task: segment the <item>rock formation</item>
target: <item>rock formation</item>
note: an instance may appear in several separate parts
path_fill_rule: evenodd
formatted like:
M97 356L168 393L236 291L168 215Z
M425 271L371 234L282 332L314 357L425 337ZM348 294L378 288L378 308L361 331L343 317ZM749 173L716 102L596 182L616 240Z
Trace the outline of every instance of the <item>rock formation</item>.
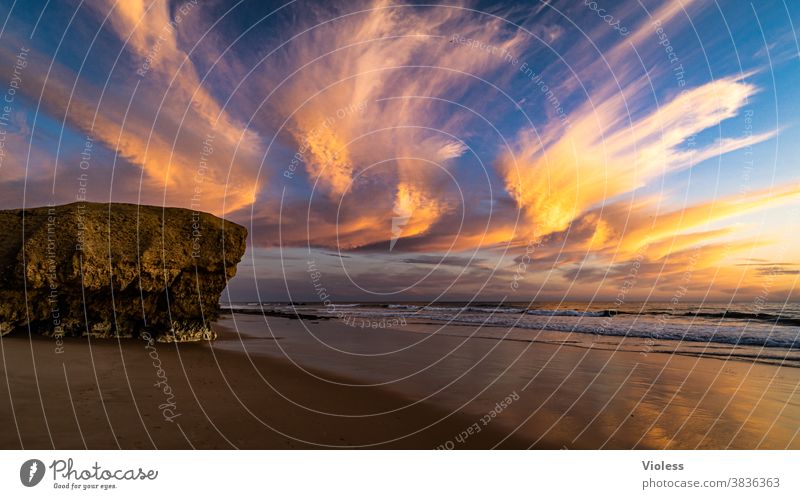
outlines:
M208 214L185 209L115 203L107 204L80 202L62 206L0 211L0 335L18 332L56 336L137 337L146 332L163 342L214 339L214 335L209 326L219 313L218 300L228 281L234 274L245 249L247 230L243 227Z

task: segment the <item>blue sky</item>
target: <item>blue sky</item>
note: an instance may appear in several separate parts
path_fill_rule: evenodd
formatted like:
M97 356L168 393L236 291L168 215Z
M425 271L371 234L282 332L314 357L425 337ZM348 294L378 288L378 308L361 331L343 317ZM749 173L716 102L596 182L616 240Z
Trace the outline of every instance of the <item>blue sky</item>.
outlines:
M179 206L211 212L246 225L251 233L250 250L230 288L233 299L268 299L314 299L306 266L316 258L341 299L417 299L433 297L528 300L542 291L548 299L606 299L616 295L632 263L644 258L631 296L669 298L690 269L693 299L753 299L769 274L771 301L791 298L800 269L800 241L790 225L800 206L798 156L798 4L782 2L454 2L169 2L92 0L87 2L1 2L0 63L7 88L16 81L6 120L0 178L3 208L76 201L81 156L88 136L93 145L87 165L89 201L118 201ZM209 169L199 168L204 144L212 149ZM535 240L535 255L525 252Z

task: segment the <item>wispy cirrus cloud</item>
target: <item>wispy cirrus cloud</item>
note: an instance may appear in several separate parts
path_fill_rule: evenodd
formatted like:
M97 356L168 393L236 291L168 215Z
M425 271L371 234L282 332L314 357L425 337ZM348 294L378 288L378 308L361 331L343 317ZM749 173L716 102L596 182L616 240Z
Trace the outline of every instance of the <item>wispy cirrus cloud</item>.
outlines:
M561 287L596 279L616 280L631 258L642 256L642 276L657 272L663 282L677 277L698 250L705 256L691 261L695 272L712 277L724 263L727 286L747 271L731 262L786 236L771 231L749 243L742 219L798 201L798 186L784 181L736 192L728 185L700 196L680 196L690 188L684 174L712 161L722 169L733 153L744 154L784 132L776 122L743 133L730 127L770 94L758 71L728 63L712 72L704 47L691 42L692 18L709 14L703 2L670 0L646 11L635 1L614 5L614 14L630 31L624 37L582 4L552 1L532 9L508 3L482 11L476 3L415 6L386 0L324 3L304 0L286 5L228 5L188 1L92 0L78 10L86 48L96 32L100 34L82 69L75 54L48 56L54 43L35 43L23 90L26 101L76 135L90 134L111 156L96 156L93 164L107 172L106 198L191 207L224 215L249 225L256 247L308 247L344 251L349 262L363 262L389 251L408 266L431 267L443 262L445 276L479 252L482 270L496 262L504 279L517 256L532 241L541 241L529 263L531 285L541 279L556 279ZM25 177L40 190L53 185L59 200L74 196L74 186L63 187L51 177L75 174L75 162L57 158L60 146L39 119L38 130L9 136L4 189L13 190ZM11 64L15 51L0 48L0 64ZM34 160L21 162L30 142ZM23 42L4 33L5 41Z

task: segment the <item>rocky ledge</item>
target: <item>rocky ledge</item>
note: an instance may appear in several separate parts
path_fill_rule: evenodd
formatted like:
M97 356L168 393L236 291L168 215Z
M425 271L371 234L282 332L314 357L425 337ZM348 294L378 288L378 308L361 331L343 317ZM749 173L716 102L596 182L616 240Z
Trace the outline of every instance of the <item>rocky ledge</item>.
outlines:
M115 203L106 204L81 202L66 205L0 212L0 335L20 332L53 336L138 337L146 333L162 342L210 340L216 336L209 326L219 313L218 300L245 250L247 232L244 227L208 214L185 209Z

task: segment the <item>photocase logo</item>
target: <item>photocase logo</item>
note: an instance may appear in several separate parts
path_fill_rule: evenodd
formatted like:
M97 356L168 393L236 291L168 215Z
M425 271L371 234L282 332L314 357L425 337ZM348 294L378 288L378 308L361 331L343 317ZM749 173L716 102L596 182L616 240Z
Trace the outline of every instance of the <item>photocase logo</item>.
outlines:
M22 464L20 471L20 479L23 485L27 487L33 487L40 483L45 473L45 466L43 462L37 459L30 459Z

